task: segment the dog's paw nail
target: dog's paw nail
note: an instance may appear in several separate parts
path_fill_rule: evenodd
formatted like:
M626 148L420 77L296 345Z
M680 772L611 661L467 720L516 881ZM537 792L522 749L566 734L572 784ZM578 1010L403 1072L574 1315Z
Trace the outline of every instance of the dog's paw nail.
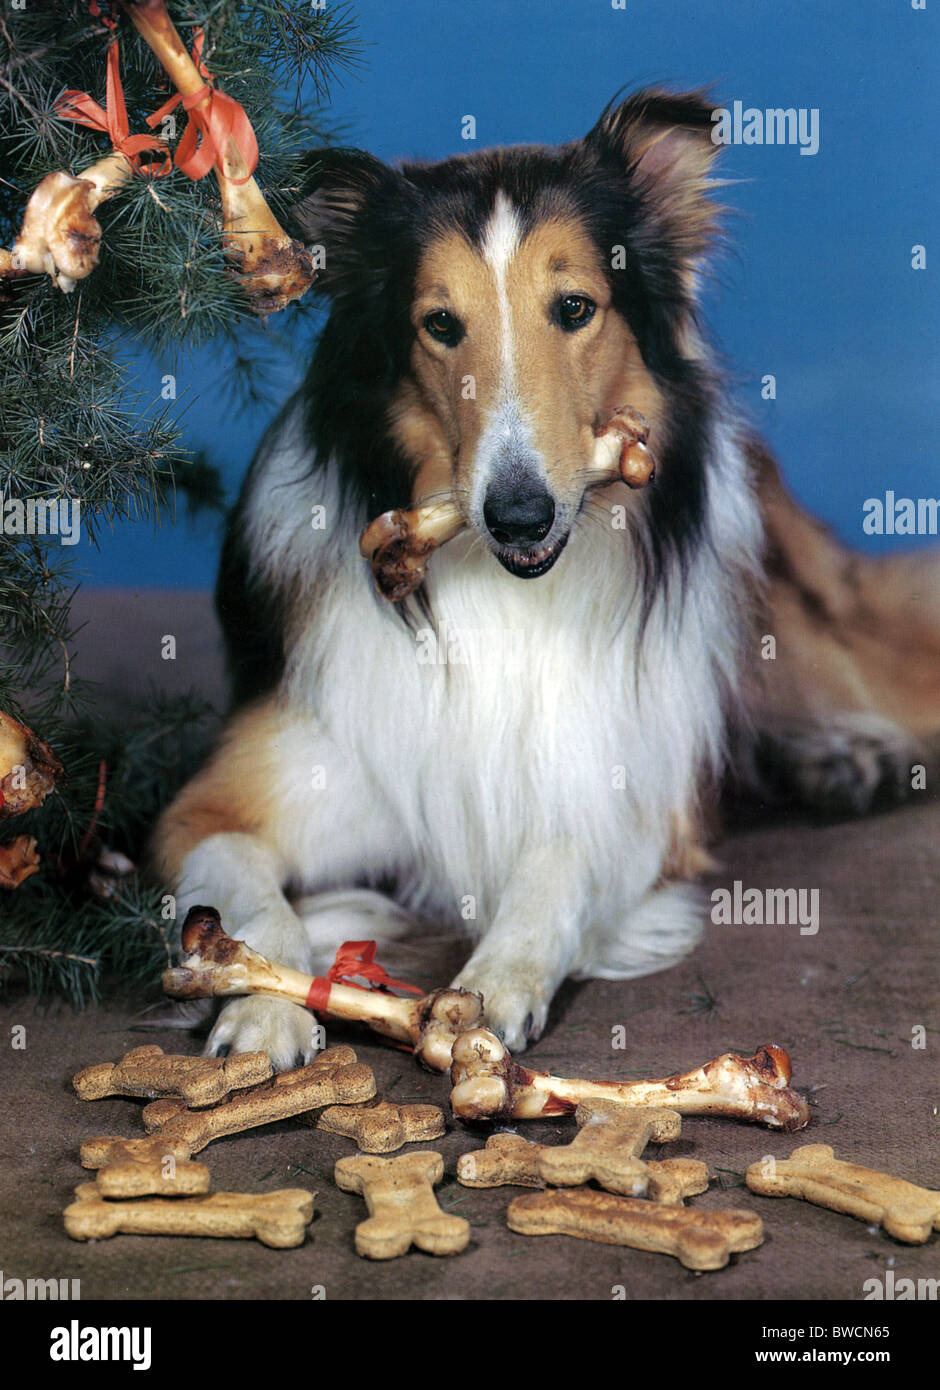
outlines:
M256 997L236 999L226 1006L207 1043L207 1053L217 1055L223 1046L234 1052L267 1051L276 1070L288 1070L311 1061L319 1050L318 1027L315 1017L300 1006L280 1000Z

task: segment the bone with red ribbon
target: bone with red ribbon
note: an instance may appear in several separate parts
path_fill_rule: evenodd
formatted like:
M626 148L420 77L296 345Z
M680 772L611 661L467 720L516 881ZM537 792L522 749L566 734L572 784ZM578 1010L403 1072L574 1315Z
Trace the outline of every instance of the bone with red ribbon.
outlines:
M120 76L120 62L115 20L100 13L94 2L90 9L112 32L106 59L106 108L102 108L89 94L69 88L55 103L56 116L108 134L113 151L75 177L62 170L48 174L35 188L26 206L22 227L12 248L6 273L46 273L62 291L69 292L97 266L102 230L94 214L98 206L119 191L135 172L158 178L170 173L172 162L166 141L148 134L131 134ZM140 156L146 151L161 153L164 159L144 164Z
M350 942L341 947L329 977L316 978L273 962L226 934L215 907L192 907L181 932L182 957L180 966L165 971L162 978L164 992L178 998L260 994L278 997L339 1019L363 1023L376 1033L412 1047L416 1058L431 1070L446 1071L451 1063L451 1046L461 1032L476 1025L482 1017L484 1003L478 994L459 989L441 989L411 1000L388 993L390 987L404 988L420 996L420 990L389 977L374 961L374 942ZM338 982L338 977L361 976L380 988L366 988Z
M180 100L190 119L175 155L177 164L191 177L197 180L214 168L219 187L223 213L223 245L255 312L262 316L276 312L305 293L317 277L310 252L284 231L268 206L253 176L258 154L257 143L248 118L238 103L212 86L211 75L202 58L203 36L197 33L192 55L186 50L172 22L164 0L121 0L121 5L170 78L178 93L148 120L156 125Z

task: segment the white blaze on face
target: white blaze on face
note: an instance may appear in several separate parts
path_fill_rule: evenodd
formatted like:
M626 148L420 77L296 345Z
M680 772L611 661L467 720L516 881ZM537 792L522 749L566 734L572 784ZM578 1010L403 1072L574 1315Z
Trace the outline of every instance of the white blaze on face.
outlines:
M500 394L504 400L513 394L514 382L514 358L511 308L506 283L508 266L518 248L521 238L521 226L516 210L501 190L497 195L493 212L484 232L482 247L484 259L491 268L495 279L499 320L501 373Z
M481 242L482 256L493 277L498 318L499 378L492 409L479 438L474 496L477 509L482 508L482 500L493 474L495 459L515 455L522 458L532 453L533 435L518 389L512 308L507 284L509 267L522 241L522 227L517 211L504 193L499 191Z

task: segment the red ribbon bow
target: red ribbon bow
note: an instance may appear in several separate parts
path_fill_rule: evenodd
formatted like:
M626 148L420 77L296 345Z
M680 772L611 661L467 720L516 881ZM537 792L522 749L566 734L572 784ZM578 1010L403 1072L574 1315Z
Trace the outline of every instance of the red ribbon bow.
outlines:
M162 177L172 170L172 158L164 140L146 134L130 135L125 102L120 77L118 44L116 40L109 45L106 67L106 110L101 108L87 93L72 89L65 91L56 102L55 109L58 116L107 133L115 150L123 154L138 172L144 172L151 177ZM155 162L142 166L140 156L144 150L161 150L165 157L162 165L158 167Z
M386 991L393 987L421 996L423 991L402 981L393 978L374 960L377 948L375 941L350 941L342 944L337 950L335 959L326 976L314 979L307 996L306 1006L316 1011L327 1011L331 984L344 981L356 988L366 989L373 988ZM356 984L355 976L369 980L369 985Z
M212 78L201 57L205 37L202 30L197 30L191 57L205 81L203 87L190 96L174 95L157 111L146 119L152 129L181 102L191 117L179 142L175 154L175 164L194 181L201 179L216 165L221 168L229 140L235 144L248 170L244 178L228 180L235 184L247 184L257 166L259 151L253 128L244 110L238 102L210 85ZM208 105L201 106L208 96Z

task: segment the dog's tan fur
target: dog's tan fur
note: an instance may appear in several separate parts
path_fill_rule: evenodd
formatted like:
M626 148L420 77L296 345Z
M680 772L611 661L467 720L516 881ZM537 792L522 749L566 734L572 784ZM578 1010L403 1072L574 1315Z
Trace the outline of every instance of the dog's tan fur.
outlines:
M269 791L278 784L278 763L290 757L287 742L288 724L274 696L240 710L227 725L222 739L212 758L184 787L160 817L150 845L151 865L163 883L177 882L183 861L191 849L212 834L236 832L270 838L270 826L279 809Z
M786 720L858 712L886 717L917 739L931 740L940 730L940 554L934 551L870 558L851 552L796 504L782 483L776 463L767 450L755 442L752 451L766 536L767 616L764 632L776 637L776 661L755 663L764 679L751 698L756 719L762 724L768 715Z
M575 220L559 216L535 228L518 249L508 266L505 287L509 324L503 325L497 276L485 257L455 232L439 236L431 243L418 270L412 316L416 334L411 363L418 386L402 390L394 414L396 436L419 466L414 495L415 506L452 488L460 504L470 490L472 465L485 421L502 384L501 337L504 327L512 334L515 385L535 427L534 445L546 459L548 475L560 498L580 496L583 471L591 455L595 428L624 403L639 411L651 425L650 446L655 456L657 425L663 418L662 397L646 368L630 328L618 314L609 312L610 293L593 244ZM551 320L551 307L565 294L586 295L598 305L593 320L577 333L561 334ZM455 349L438 344L422 327L425 316L443 308L466 324L466 336Z

